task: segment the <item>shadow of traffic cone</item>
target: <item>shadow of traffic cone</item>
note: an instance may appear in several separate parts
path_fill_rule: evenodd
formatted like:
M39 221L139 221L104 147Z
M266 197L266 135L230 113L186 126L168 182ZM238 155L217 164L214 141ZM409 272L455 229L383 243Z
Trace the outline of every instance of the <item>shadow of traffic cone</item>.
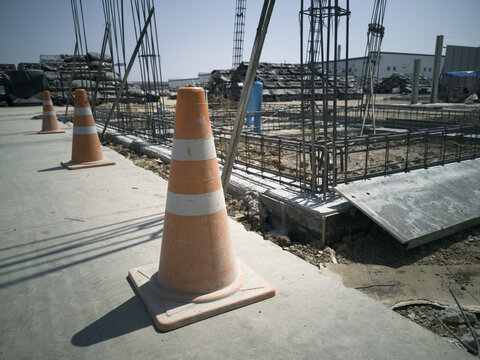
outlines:
M65 133L65 131L60 129L59 126L53 104L50 93L49 91L43 91L43 111L42 126L42 130L37 132L37 134Z
M247 266L236 259L233 252L223 191L219 173L217 157L205 100L204 89L191 87L178 89L174 136L161 251L159 264L152 264L129 270L129 277L138 291L160 331L168 331L231 310L275 296L275 288L255 273Z
M116 163L103 157L101 146L88 100L85 89L76 89L75 94L74 125L73 128L72 153L72 159L68 162L61 162L61 165L71 170L83 168L104 166L109 165L113 165Z

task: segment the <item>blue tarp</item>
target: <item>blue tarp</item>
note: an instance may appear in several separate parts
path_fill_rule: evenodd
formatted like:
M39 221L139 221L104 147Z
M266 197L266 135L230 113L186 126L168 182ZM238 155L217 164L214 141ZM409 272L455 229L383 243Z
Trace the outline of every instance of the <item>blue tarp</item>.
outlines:
M450 72L447 72L444 74L457 77L476 77L480 78L480 71L454 71Z

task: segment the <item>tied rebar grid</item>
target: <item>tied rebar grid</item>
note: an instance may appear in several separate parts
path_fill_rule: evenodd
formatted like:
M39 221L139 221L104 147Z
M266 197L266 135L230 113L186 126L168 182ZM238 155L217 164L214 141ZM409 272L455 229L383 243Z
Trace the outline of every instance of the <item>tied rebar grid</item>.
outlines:
M329 164L329 181L333 181L332 177L336 174L338 183L346 182L398 173L476 158L480 157L480 112L452 110L426 109L422 110L397 106L379 108L379 125L389 126L377 134L359 135L362 123L361 118L356 117L358 109L350 106L347 111L342 106L336 110L341 114L346 112L348 121L340 118L338 126L344 126L348 122L350 136L337 139L334 154L332 141L318 141L314 146L301 140L303 118L299 117L300 105L286 108L280 105L268 104L262 113L262 119L269 119L262 124L262 135L250 130L243 131L234 168L238 171L300 190L304 190L304 184L311 182L310 154L314 153L319 161L318 155L327 150L336 160L336 168ZM174 111L172 107L163 119L138 112L128 128L121 128L122 122L112 123L112 127L128 132L171 148L174 122ZM235 111L213 111L210 118L218 156L221 162L225 160L227 145L230 139ZM145 124L150 122L169 127L168 135L153 134ZM311 136L308 128L304 136ZM319 186L316 194L322 194Z

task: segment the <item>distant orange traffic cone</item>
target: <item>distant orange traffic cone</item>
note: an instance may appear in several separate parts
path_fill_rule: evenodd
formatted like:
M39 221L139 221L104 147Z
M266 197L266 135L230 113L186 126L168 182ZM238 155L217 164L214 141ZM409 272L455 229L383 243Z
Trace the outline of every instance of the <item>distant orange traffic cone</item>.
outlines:
M83 168L104 166L109 165L114 165L115 162L105 159L102 152L101 146L88 100L85 89L76 89L75 94L74 125L73 128L72 153L72 159L68 162L61 162L61 164L70 170Z
M37 134L65 133L64 130L59 129L59 126L54 108L50 93L49 91L44 91L43 96L43 111L42 130L37 132Z
M168 331L221 313L275 296L274 287L236 259L233 252L223 191L218 168L217 157L208 114L203 88L179 88L178 93L173 145L160 259L159 265L152 264L129 270L129 275L160 331Z

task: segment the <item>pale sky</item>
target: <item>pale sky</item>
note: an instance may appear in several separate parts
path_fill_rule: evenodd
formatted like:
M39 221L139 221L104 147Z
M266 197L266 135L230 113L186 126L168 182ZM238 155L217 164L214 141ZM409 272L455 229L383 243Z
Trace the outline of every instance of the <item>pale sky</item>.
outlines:
M215 69L227 69L231 67L235 0L155 0L157 27L162 65L163 79L196 77L199 72L209 72ZM382 51L434 54L436 35L444 34L444 45L480 46L480 0L388 0L384 22L385 32ZM70 0L35 1L31 0L0 0L0 63L39 62L39 54L72 54L75 40ZM299 62L299 0L277 0L275 6L260 61L273 62ZM374 0L350 0L351 15L350 22L350 57L363 56L365 51L367 27L370 21ZM100 51L105 26L101 0L83 0L84 14L86 19L88 47L90 51ZM248 61L253 43L263 0L247 0L244 52L244 61ZM125 0L127 27L126 42L129 59L135 45L134 31L131 24L130 1ZM339 36L342 46L342 59L344 56L344 23L341 23ZM139 80L139 71L135 67L129 80ZM339 5L344 6L346 0L340 0Z

